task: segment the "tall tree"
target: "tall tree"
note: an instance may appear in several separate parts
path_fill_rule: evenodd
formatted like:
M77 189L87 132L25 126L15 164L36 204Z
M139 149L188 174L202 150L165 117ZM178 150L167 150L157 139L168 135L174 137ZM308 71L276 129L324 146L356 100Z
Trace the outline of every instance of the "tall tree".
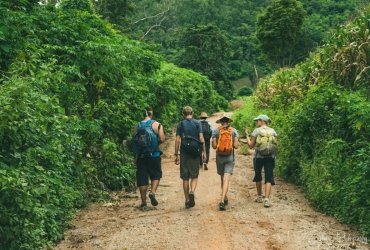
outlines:
M96 13L95 12L94 7L91 1L92 0L62 0L60 4L60 8L63 10L75 10L86 11L92 14Z
M185 29L179 40L179 46L180 54L177 59L177 65L190 69L203 74L215 83L215 90L221 95L230 100L233 96L234 86L229 79L227 71L229 71L227 66L230 59L230 47L229 40L222 32L219 28L213 25L208 25L204 26L196 26Z
M115 25L116 29L123 31L121 32L126 32L129 30L128 25L130 21L129 14L133 12L136 6L131 0L97 0L93 2L95 7L96 12L100 15L106 20Z
M303 28L303 24L306 14L300 2L295 0L276 0L269 6L265 10L258 18L256 35L260 43L260 47L267 58L268 59L274 62L277 67L291 66L293 61L293 52L294 46L302 33Z

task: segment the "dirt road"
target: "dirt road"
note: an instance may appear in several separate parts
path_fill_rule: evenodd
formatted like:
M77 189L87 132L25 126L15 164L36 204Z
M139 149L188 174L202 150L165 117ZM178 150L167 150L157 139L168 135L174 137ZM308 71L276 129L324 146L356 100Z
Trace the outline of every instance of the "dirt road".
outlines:
M91 204L78 213L72 223L76 227L67 232L63 241L53 249L55 250L70 249L81 249L86 250L105 249L109 250L164 249L271 249L279 250L316 249L370 249L365 237L360 237L355 231L346 226L341 224L333 218L322 214L314 210L297 187L278 178L272 190L271 200L272 206L268 208L263 207L263 203L255 203L254 199L256 195L255 185L252 181L254 175L252 161L252 156L237 154L234 172L231 178L229 193L229 204L226 211L220 211L218 206L221 194L220 179L216 172L215 159L215 153L212 148L208 171L201 169L197 189L195 193L195 208L185 209L182 181L179 177L179 166L174 164L174 135L168 137L162 148L164 152L162 160L163 178L157 191L158 207L152 207L148 198L148 207L146 211L142 211L137 208L140 204L139 191L129 193L123 192L112 194L118 200L112 203L102 204ZM216 127L215 122L222 114L216 113L208 119Z

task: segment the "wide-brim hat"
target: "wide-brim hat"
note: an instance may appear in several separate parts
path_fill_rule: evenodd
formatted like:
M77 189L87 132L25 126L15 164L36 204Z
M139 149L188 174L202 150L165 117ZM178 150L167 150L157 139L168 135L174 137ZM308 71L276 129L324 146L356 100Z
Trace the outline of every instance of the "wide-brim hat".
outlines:
M202 118L208 118L208 116L206 112L202 112L199 117Z
M226 122L230 123L234 121L231 119L231 118L224 114L221 118L216 121L216 123L221 123L221 120L225 120L228 119L228 121Z
M261 114L257 117L253 119L255 120L253 121L262 120L268 123L272 121L271 120L267 115Z

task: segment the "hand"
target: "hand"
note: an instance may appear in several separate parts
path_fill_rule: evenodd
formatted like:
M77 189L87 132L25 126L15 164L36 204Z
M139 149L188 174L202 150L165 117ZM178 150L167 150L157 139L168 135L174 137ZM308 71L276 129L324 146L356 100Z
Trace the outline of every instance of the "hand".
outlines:
M175 165L179 165L180 164L179 155L176 155L175 158Z
M245 131L245 133L247 136L248 138L250 130L247 128Z

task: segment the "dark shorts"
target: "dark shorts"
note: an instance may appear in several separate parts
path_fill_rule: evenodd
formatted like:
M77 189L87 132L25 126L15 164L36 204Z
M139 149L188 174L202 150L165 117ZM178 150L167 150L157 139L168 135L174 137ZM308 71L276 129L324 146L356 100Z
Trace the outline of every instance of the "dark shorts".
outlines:
M152 181L155 180L160 180L162 177L161 161L161 157L149 157L147 158L141 158L137 159L137 168L136 172L137 184L139 186L145 186L149 184L148 180L148 176Z
M275 166L275 158L269 157L265 157L267 158L254 158L253 163L254 161L254 165L255 175L253 181L254 182L261 182L262 180L262 167L264 167L265 177L265 183L271 183L271 185L275 185L273 170Z
M199 157L197 156L195 157L191 156L187 156L185 155L180 157L180 178L184 180L188 180L194 178L198 178L199 172Z

